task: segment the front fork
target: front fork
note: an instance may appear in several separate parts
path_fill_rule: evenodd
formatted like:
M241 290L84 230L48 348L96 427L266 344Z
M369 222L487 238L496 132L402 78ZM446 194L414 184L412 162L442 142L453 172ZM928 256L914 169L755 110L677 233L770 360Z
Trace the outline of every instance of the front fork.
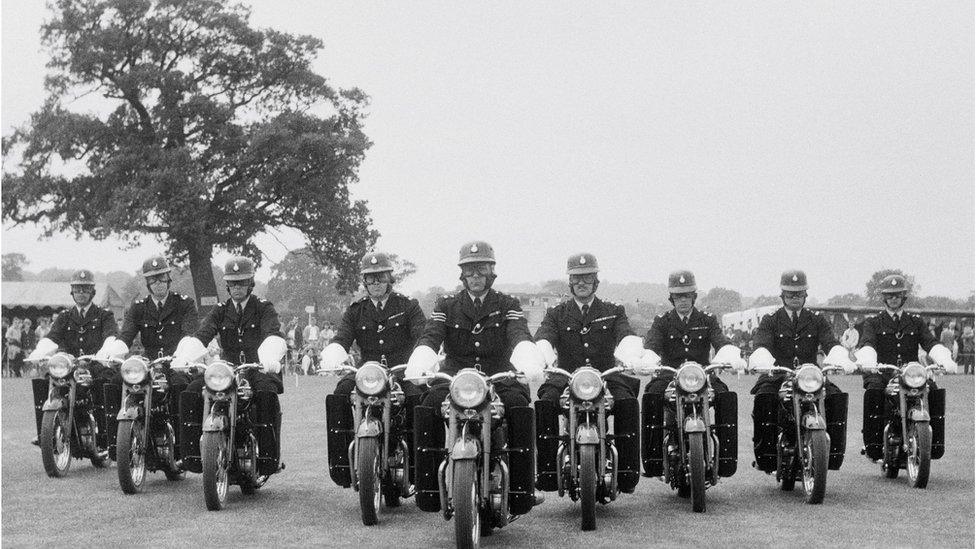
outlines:
M370 415L370 410L377 405L364 405L362 398L354 393L352 397L353 409L353 430L356 434L348 449L352 487L358 491L359 481L356 468L358 461L358 440L362 438L378 438L382 435L382 445L379 449L380 455L381 478L385 478L389 470L389 461L387 457L387 450L389 446L391 415L391 401L387 398L382 401L381 419L378 420ZM405 472L409 464L409 458L405 456Z
M921 394L910 410L908 406L908 398L906 391L903 387L899 387L899 407L902 430L902 448L906 455L910 453L908 433L909 435L908 425L921 421L930 421L930 416L927 399L928 391L928 386L924 384Z
M685 415L685 395L675 394L675 402L676 424L678 431L679 454L687 472L689 467L686 443L686 435L697 432L703 433L706 466L711 470L712 479L718 479L717 463L715 448L715 443L712 437L712 428L710 415L707 411L707 394L703 392L698 394L698 402L692 402L690 407L691 415Z
M153 393L151 384L145 387L145 392L139 393L132 392L130 387L123 382L122 387L121 404L120 409L116 417L117 421L130 420L135 421L139 420L140 416L143 418L143 427L141 435L141 448L147 451L149 447L148 442L152 438L149 436L152 428L151 421L151 413L153 402Z
M209 390L204 390L204 409L206 415L203 420L202 433L213 432L222 432L228 437L227 452L223 458L226 466L235 461L230 457L236 454L236 429L238 404L236 390L220 399L214 399Z
M579 447L586 445L595 445L597 450L596 473L598 479L605 480L607 473L607 433L605 400L601 399L598 403L594 421L594 412L587 411L581 412L573 399L568 401L567 432L573 435L566 437L567 443L559 448L557 455L557 482L558 492L561 498L567 489L571 490L572 498L577 500L579 489ZM615 499L617 491L617 481L618 463L616 447L610 446L611 457L609 491L610 499ZM569 452L571 482L569 486L564 485L562 466Z
M76 390L76 382L72 377L69 381L67 409L68 407L68 418L67 425L61 427L66 430L64 437L70 442L72 439L72 432L75 426ZM64 399L60 393L59 386L55 385L54 380L49 378L49 386L48 397L42 406L42 411L61 411L65 406ZM93 438L95 433L92 433Z

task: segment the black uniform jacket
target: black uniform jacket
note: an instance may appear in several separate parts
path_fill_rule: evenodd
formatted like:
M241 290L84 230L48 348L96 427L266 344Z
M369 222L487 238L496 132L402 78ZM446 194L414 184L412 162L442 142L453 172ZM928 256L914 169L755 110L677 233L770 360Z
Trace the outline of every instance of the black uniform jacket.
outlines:
M862 346L871 346L876 350L879 363L897 365L917 361L919 345L927 352L939 342L928 328L919 315L905 312L901 313L897 324L888 312L884 311L865 320L860 342Z
M624 337L634 334L631 328L623 306L594 298L585 317L573 298L563 302L547 312L535 336L536 341L544 339L552 344L558 355L559 367L570 372L582 366L589 365L603 371L612 368L615 360L613 354L616 347Z
M50 331L46 337L58 344L60 350L76 356L96 353L101 347L105 339L118 334L118 328L113 312L91 305L83 319L75 306L63 311L54 322Z
M274 307L270 302L251 295L247 302L242 315L238 316L233 301L229 299L213 308L201 324L199 330L193 335L207 346L214 337L218 337L222 352L222 358L234 364L241 364L241 351L244 355L243 362L254 363L258 362L257 349L268 336L281 336L281 327L278 315Z
M337 343L348 351L354 342L360 347L363 361L380 361L385 358L388 366L394 366L406 363L417 341L423 332L426 318L417 301L394 291L388 298L382 311L378 311L369 296L365 296L351 304L344 314L336 335L329 343Z
M826 353L833 347L839 344L827 319L816 312L812 312L805 308L801 309L796 329L795 329L785 308L781 308L763 317L754 335L754 343L756 347L764 347L774 356L776 365L790 368L794 368L794 358L798 359L799 364L809 363L816 364L818 347Z
M436 350L443 344L447 358L439 371L453 375L462 368L475 367L490 375L514 369L509 361L514 346L523 341L532 341L520 303L516 298L490 289L484 297L480 312L475 312L474 304L466 290L455 295L439 298L417 345L426 345Z
M676 368L686 361L693 361L705 366L710 362L710 348L717 350L723 346L731 343L722 330L716 317L693 308L689 315L687 324L682 321L679 314L674 309L656 317L645 337L645 347L650 349L660 356L662 365Z
M126 312L119 338L130 347L138 334L147 358L154 359L161 353L167 357L173 354L179 341L182 337L194 334L198 328L199 320L194 300L186 296L171 292L166 296L161 311L150 296L134 301Z

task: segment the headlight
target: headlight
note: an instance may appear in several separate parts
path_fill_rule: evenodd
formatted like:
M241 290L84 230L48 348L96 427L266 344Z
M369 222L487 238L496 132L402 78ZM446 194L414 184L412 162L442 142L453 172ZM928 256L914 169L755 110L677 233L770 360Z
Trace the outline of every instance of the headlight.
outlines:
M467 372L463 371L455 376L450 385L450 390L452 401L458 406L464 408L472 408L481 405L485 400L488 393L487 382L481 375L474 371Z
M582 401L591 401L597 398L603 390L604 384L597 369L584 367L579 369L574 372L570 380L570 385L571 391L574 397Z
M678 383L682 390L689 393L695 393L699 391L705 386L706 376L704 369L697 363L691 362L683 364L678 371L677 376Z
M824 378L820 369L816 365L808 364L800 367L796 374L797 384L800 389L805 392L810 393L816 392L822 388L824 382Z
M363 364L357 371L355 377L356 388L365 395L375 395L383 391L386 387L387 376L385 371L379 363L371 361Z
M143 357L131 357L122 363L120 370L122 379L128 384L133 385L141 384L146 378L148 371L148 363Z
M205 384L208 388L214 391L224 391L229 387L234 378L234 374L233 370L228 363L221 361L217 361L207 366L204 375Z
M74 358L66 353L57 353L48 359L47 366L48 364L49 373L53 378L60 379L66 377L71 369Z
M922 387L925 383L928 377L925 368L920 364L915 361L904 366L902 372L902 380L907 387L914 388Z

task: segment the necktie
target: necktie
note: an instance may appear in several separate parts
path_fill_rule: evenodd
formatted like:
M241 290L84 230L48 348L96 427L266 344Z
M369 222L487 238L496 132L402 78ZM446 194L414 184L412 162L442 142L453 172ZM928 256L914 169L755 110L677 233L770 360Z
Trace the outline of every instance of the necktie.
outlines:
M383 302L377 302L376 307L377 311L381 313L382 313L384 307Z
M590 307L589 304L584 304L582 307L582 315L585 317L588 313Z
M482 307L482 300L479 296L479 298L475 298L474 305L475 305L475 309L480 311L481 305Z
M796 329L798 321L798 313L792 311L791 316L791 320L793 328Z
M240 303L236 303L235 305L236 307L236 311L239 318L242 316L242 307Z

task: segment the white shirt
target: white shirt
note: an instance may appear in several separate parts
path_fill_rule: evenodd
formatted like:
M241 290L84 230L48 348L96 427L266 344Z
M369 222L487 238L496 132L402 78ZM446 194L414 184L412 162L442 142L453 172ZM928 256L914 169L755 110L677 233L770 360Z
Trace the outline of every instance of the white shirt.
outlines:
M592 296L590 300L586 302L582 302L577 299L574 298L574 300L582 315L582 309L584 305L591 306L592 306L594 299Z
M249 294L242 302L238 303L232 300L232 303L234 303L235 309L239 306L239 308L243 311L244 307L245 309L247 304L248 303L251 296Z

